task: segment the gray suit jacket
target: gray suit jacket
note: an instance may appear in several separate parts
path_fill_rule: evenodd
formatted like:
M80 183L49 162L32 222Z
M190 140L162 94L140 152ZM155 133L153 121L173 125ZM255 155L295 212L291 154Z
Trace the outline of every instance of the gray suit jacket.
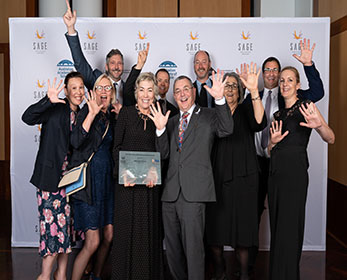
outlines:
M167 176L164 183L164 188L162 197L162 201L171 202L176 200L181 190L186 200L192 202L207 202L216 200L213 176L210 157L213 144L215 137L224 137L233 133L233 119L227 104L221 106L217 105L215 109L207 108L202 108L198 104L194 110L184 136L181 153L178 148L178 132L180 113L169 120L165 131L161 136L156 138L157 149L161 154L164 159L169 157L169 164Z

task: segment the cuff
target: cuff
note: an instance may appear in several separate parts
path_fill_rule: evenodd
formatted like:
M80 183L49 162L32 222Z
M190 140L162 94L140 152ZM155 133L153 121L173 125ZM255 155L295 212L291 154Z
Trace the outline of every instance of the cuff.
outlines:
M165 126L164 128L160 130L156 129L156 133L157 137L159 137L165 132L166 128Z
M215 98L215 104L218 105L224 105L226 103L224 95L221 99L217 100Z

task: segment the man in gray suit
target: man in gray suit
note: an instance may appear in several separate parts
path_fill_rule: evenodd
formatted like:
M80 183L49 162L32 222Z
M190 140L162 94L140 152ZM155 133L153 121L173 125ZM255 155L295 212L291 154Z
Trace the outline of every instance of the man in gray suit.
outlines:
M174 98L181 112L168 120L169 112L164 116L159 107L158 110L152 106L152 118L157 128L157 149L161 152L162 158L169 158L169 166L162 197L162 207L165 235L166 253L170 270L174 279L204 280L204 245L203 241L205 222L205 202L212 202L216 200L210 156L215 136L222 137L230 135L233 131L233 121L232 116L227 106L223 95L224 87L222 76L218 71L217 75L213 75L213 88L204 87L215 99L217 107L213 109L199 106L195 104L196 90L188 76L179 76L174 83Z

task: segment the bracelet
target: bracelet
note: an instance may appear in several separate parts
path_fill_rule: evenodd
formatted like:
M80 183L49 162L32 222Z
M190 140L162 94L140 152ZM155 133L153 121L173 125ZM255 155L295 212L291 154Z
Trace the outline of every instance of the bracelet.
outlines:
M257 97L251 98L252 101L261 100L260 96L258 95Z

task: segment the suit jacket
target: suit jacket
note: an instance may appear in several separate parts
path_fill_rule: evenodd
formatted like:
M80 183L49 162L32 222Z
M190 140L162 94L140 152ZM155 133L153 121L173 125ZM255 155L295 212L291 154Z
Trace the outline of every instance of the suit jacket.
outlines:
M46 96L36 103L28 107L22 116L22 119L26 124L31 125L42 124L39 149L36 158L34 170L30 181L33 185L42 190L52 192L58 191L58 184L61 178L63 162L68 152L70 143L70 108L68 100L65 99L66 104L60 103L51 103L48 97Z
M92 68L86 59L82 51L78 34L75 36L71 36L65 33L66 38L70 49L76 70L82 74L84 78L84 83L88 90L92 90L95 82L99 76L103 73L98 69L92 69ZM141 71L136 69L135 70L135 66L133 66L125 84L122 80L123 94L123 105L128 106L134 105L136 102L134 95L134 88L135 82Z
M159 103L161 107L163 114L167 114L165 113L169 110L171 111L169 117L170 118L171 118L179 113L179 111L176 106L175 106L166 99L165 98L166 108L164 106L164 101L163 99L159 99Z
M297 91L299 99L310 100L314 102L318 101L324 97L324 88L323 83L320 77L320 75L314 64L311 66L304 66L304 70L308 81L309 88L305 90L300 89ZM278 92L278 105L279 109L281 109L285 107L285 105L284 100L281 94L280 89ZM246 98L246 102L251 102L251 97L249 93ZM259 92L259 94L262 100L264 94L264 90L263 90Z
M197 84L196 80L193 84L194 88L195 86L196 92L196 96L195 103L200 105L201 106L199 99L200 101L200 97ZM206 91L208 98L211 98L212 100L212 108L216 107L215 106L215 102L213 97Z
M186 200L193 202L202 202L215 201L215 191L210 157L213 144L215 137L224 137L230 135L233 131L233 119L227 104L219 106L217 104L215 109L207 108L203 108L198 105L195 107L189 123L185 133L181 151L178 148L178 138L179 114L169 120L164 133L156 139L157 150L161 152L162 158L169 158L169 166L162 197L162 201L176 201L181 190Z

